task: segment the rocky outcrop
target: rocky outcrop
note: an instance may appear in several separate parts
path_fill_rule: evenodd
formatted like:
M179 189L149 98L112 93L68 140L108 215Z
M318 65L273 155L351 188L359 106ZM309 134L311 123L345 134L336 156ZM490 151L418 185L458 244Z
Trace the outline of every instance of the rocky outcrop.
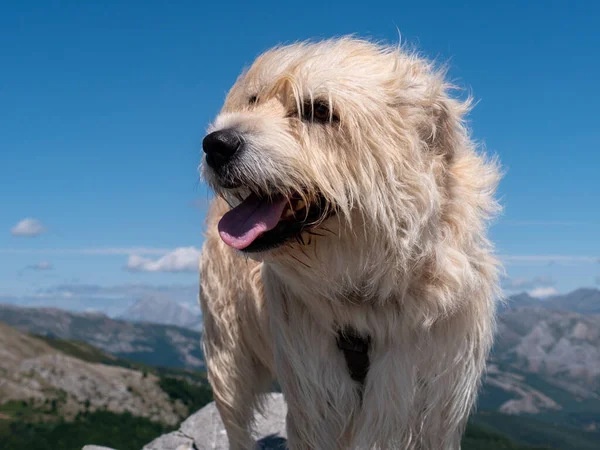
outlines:
M203 408L185 420L177 431L163 435L144 446L142 450L229 450L227 435L214 402ZM268 396L265 403L265 415L257 414L255 418L255 437L258 442L258 449L265 450L284 450L286 446L285 417L288 410L282 395L273 393ZM81 450L114 450L103 447L87 445Z
M539 307L524 307L507 311L499 317L499 330L495 345L496 346L495 357L510 364L524 372L539 375L554 385L558 385L576 395L582 395L588 398L597 397L597 392L600 387L600 315L587 315Z
M555 401L540 391L527 384L523 376L501 369L495 364L488 364L485 380L486 387L492 387L503 390L510 399L501 404L498 410L506 414L521 414L525 413L532 414L555 410L560 410L561 406Z
M117 413L128 412L141 417L175 426L188 411L180 401L172 401L166 392L161 389L159 378L154 374L116 366L98 363L92 363L63 353L37 338L25 334L0 322L0 404L16 400L32 402L36 407L53 402L57 405L59 414L66 419L71 419L79 413L86 411L106 410Z

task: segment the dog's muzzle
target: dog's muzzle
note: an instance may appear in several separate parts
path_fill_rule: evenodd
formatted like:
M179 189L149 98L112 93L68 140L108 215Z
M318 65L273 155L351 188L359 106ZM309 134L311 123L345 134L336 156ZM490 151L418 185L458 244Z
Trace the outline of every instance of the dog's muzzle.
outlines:
M206 161L209 166L218 173L220 173L222 168L231 161L231 160L241 147L242 143L241 136L233 130L229 129L224 129L213 132L209 134L203 139L202 146L206 156Z

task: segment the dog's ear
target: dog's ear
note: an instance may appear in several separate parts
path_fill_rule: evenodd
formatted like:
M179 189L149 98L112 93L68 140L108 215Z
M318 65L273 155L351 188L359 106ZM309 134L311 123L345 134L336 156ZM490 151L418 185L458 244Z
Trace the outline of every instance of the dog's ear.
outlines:
M436 70L433 65L425 64L419 60L414 60L407 64L397 64L398 71L395 75L397 83L391 83L395 92L391 95L394 100L392 106L399 111L404 123L409 122L418 133L418 138L427 151L451 160L460 146L464 145L468 135L464 123L464 118L471 108L471 99L461 100L450 95L456 88L445 82L445 70Z
M425 132L421 137L431 152L444 157L448 161L452 160L458 148L465 144L465 140L467 134L464 123L464 118L470 109L471 100L461 101L450 97L447 93L446 87L441 87L437 92L433 93L426 107L428 119L426 121L426 125L420 128Z

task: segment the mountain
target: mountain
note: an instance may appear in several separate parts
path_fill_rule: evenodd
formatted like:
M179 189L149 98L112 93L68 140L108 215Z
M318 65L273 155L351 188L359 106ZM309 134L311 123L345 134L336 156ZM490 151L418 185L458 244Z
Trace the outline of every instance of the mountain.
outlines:
M575 395L586 397L593 396L595 391L600 390L600 315L585 316L574 312L550 309L543 307L523 307L506 311L500 317L495 356L500 360L510 363L514 367L526 372L543 376L560 386L569 389Z
M115 357L83 342L28 335L0 322L0 449L5 450L79 450L86 442L93 441L117 447L121 450L139 450L143 444L163 433L170 431L186 417L213 399L204 375L179 369L154 368Z
M575 312L581 314L600 314L600 290L592 288L581 288L567 294L554 296L543 299L539 299L532 297L527 293L516 294L508 298L502 310L527 306L538 307Z
M194 309L183 305L172 300L156 297L148 297L138 300L119 316L120 319L136 322L143 322L172 325L193 329L200 331L202 327L202 322L199 305Z
M548 301L552 308L576 312L582 314L600 314L600 290L589 288L580 288L566 295L562 295L549 298Z
M173 402L160 386L160 380L158 375L128 368L86 361L57 350L43 340L23 333L4 324L0 324L0 404L18 404L25 401L31 409L38 409L40 416L47 416L53 411L66 419L72 419L79 413L89 410L106 410L118 413L127 411L137 416L175 426L188 411L181 402Z
M485 411L489 418L487 425L497 417L493 414L503 413L519 417L516 421L500 420L506 427L498 430L509 434L512 438L521 440L517 434L519 429L513 427L522 419L529 418L562 425L591 433L600 428L600 315L584 314L557 308L566 304L572 309L584 308L589 311L595 308L596 290L580 290L561 297L544 301L532 299L525 294L513 299L508 308L501 312L498 318L498 332L478 404L479 409Z
M0 305L0 321L12 326L23 332L34 334L86 342L116 356L156 366L202 369L204 365L199 332L175 326L144 323L133 323L128 321L112 319L100 313L73 313L51 308L26 308L9 305Z

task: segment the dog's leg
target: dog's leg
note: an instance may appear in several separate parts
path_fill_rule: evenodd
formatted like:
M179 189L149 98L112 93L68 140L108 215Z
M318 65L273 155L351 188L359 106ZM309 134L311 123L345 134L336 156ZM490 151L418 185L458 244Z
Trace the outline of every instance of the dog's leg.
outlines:
M250 343L238 314L226 318L227 314L222 310L216 317L214 306L203 300L204 327L203 336L203 347L205 354L208 376L216 404L226 429L232 450L248 450L254 448L255 443L251 435L252 422L255 412L260 409L261 394L268 392L273 378L271 371L251 346L264 341L257 335L255 343Z
M491 341L490 319L483 314L477 319L459 313L440 321L426 330L410 329L410 322L398 328L393 339L383 345L375 346L373 353L362 406L358 419L352 448L397 448L405 450L460 450L461 437L474 399Z
M360 383L352 379L343 353L338 346L337 333L327 324L332 322L325 318L325 312L320 316L312 314L295 295L266 268L263 272L264 285L267 292L277 376L288 406L286 421L288 444L289 450L348 450L352 429L353 416L360 407Z
M203 346L209 381L213 390L214 398L227 432L231 450L249 450L256 446L251 432L255 410L260 409L262 394L268 392L273 382L272 355L269 332L269 323L264 302L260 277L260 265L252 261L246 261L223 244L215 233L208 232L201 259L200 301L203 313ZM216 230L216 225L209 228Z
M255 411L260 410L260 396L267 391L270 386L271 375L267 369L241 353L235 354L231 352L222 352L216 355L213 351L213 356L208 359L208 376L213 389L214 399L227 433L231 450L254 450L256 443L251 433ZM230 368L235 365L236 373Z

